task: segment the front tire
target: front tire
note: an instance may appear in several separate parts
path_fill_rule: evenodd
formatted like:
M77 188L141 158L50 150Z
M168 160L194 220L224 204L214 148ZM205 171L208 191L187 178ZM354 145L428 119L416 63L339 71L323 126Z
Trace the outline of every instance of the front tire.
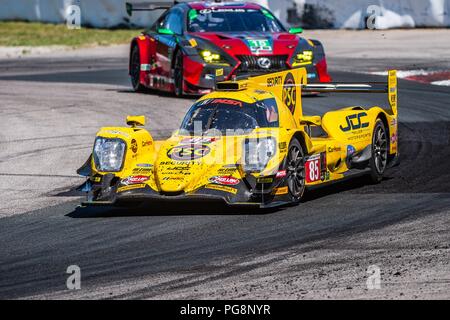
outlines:
M305 189L305 153L303 148L299 141L295 138L293 138L289 146L287 158L287 181L289 193L291 195L293 203L298 203L302 199Z
M387 167L388 150L388 146L387 133L384 124L381 119L377 119L373 132L372 141L372 152L370 162L371 174L371 178L374 183L379 183L382 179L384 173Z
M137 45L135 45L132 50L131 56L130 67L130 76L133 89L136 92L144 92L146 88L140 83L140 56L139 49Z

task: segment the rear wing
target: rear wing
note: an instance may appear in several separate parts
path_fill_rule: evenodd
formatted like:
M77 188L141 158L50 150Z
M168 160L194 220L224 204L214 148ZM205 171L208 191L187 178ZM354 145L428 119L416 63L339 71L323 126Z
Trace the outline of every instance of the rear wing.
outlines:
M299 122L303 115L302 110L302 101L301 97L303 92L319 93L332 92L367 93L387 93L392 115L397 115L397 79L395 69L388 72L388 82L364 83L339 83L317 84L307 84L307 74L305 68L295 68L289 70L257 76L250 76L246 78L216 83L216 90L221 91L237 91L252 88L266 91L271 93L278 97L291 112L296 120Z
M396 70L389 70L387 82L356 83L338 83L316 84L310 84L302 85L302 92L311 93L325 93L329 92L346 93L388 93L388 99L391 110L393 115L397 115L397 81Z
M131 16L134 11L150 11L164 9L166 10L171 8L173 6L179 2L177 1L170 1L172 2L164 1L166 2L160 1L154 1L150 2L126 2L126 10L128 15Z

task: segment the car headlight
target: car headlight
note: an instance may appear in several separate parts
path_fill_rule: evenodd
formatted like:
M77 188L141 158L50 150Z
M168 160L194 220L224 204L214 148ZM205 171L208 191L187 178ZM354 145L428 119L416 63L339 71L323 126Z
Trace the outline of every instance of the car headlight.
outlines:
M202 58L206 63L213 64L228 66L229 66L229 64L225 59L224 57L223 57L218 53L208 50L203 50L199 51L199 53Z
M94 154L94 162L97 170L104 172L116 172L121 170L124 158L125 151L126 149L126 145L124 141L120 139L114 139L99 137L95 140L93 156Z
M305 50L300 53L296 54L294 58L294 65L304 64L308 64L312 62L313 60L313 51L309 50Z
M275 155L276 151L276 142L275 138L271 137L267 137L263 138L251 139L246 139L244 143L244 155L243 168L245 172L259 172L263 170L267 165L271 158Z

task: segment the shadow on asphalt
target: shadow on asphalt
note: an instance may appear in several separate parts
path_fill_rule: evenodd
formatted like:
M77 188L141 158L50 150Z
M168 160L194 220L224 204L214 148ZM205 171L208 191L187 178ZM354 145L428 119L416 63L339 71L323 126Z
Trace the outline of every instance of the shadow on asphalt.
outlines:
M79 206L73 211L65 215L71 218L90 218L113 217L149 216L175 216L198 215L261 215L273 213L278 211L282 208L268 208L262 209L254 207L251 208L243 206L230 206L220 202L172 202L174 203L166 202L162 203L154 202L142 202L138 204L134 203L127 206L116 207L110 206L91 206L87 207Z
M80 206L65 216L73 218L89 218L112 217L149 216L175 216L198 215L262 215L280 212L287 208L297 206L293 204L272 208L264 208L241 206L231 206L219 201L197 202L166 202L144 202L123 204L122 206L90 206L88 207ZM301 203L305 203L335 194L365 187L371 184L370 180L368 176L362 176L339 182L323 187L319 189L306 192ZM391 178L384 177L383 181L390 180Z

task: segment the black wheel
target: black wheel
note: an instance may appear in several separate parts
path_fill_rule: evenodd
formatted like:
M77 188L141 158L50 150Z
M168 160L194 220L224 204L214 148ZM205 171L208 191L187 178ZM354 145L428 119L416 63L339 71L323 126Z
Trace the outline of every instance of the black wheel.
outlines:
M174 73L174 79L175 95L178 96L182 96L183 94L183 56L181 50L178 50L175 57L173 75Z
M133 88L135 92L143 92L145 91L145 87L140 83L140 55L138 46L134 46L132 50L131 56L130 67L130 73L131 81Z
M287 158L287 181L289 192L292 198L293 202L298 203L301 199L305 190L305 162L304 151L302 146L298 140L295 138L290 142Z
M388 139L386 130L384 125L380 118L376 122L373 133L372 142L372 155L370 160L371 176L372 180L376 183L380 182L387 166L388 150Z

